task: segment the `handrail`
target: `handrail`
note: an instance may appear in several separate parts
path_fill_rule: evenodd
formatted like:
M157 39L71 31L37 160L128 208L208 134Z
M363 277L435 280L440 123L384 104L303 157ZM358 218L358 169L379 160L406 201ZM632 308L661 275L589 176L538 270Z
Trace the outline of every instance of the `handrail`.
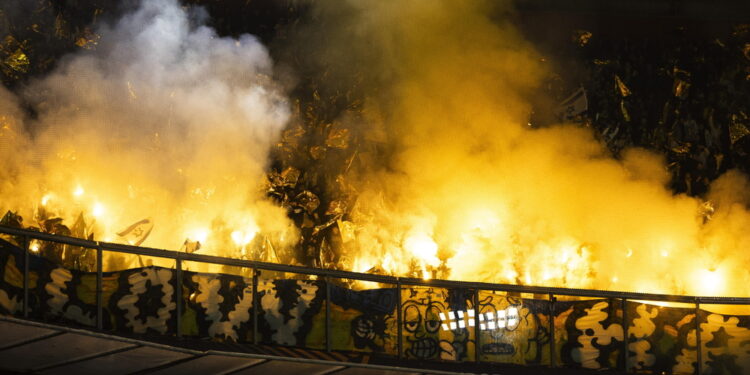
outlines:
M730 297L694 296L584 289L476 282L435 279L425 280L421 279L369 274L357 272L298 266L189 253L128 245L86 240L0 225L0 233L27 237L35 239L95 249L100 247L102 250L165 258L184 261L191 261L265 270L338 278L377 282L386 284L471 289L512 292L600 298L615 298L633 300L664 301L664 302L739 305L750 305L750 297Z

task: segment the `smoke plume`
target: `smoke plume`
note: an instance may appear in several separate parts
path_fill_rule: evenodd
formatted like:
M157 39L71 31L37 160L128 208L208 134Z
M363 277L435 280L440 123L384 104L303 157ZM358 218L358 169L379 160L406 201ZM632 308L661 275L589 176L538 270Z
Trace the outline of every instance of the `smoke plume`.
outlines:
M532 99L550 67L512 25L513 10L504 2L429 0L400 2L361 0L348 2L322 0L311 5L309 20L294 33L293 57L303 59L309 71L324 70L324 83L333 87L357 87L363 102L337 121L358 139L357 161L342 168L357 197L338 224L343 266L360 272L379 268L390 274L507 283L707 295L748 295L748 256L742 251L749 244L748 179L735 171L716 180L706 200L671 193L662 157L642 149L630 149L616 160L589 129L567 123L536 129L528 126ZM291 116L284 92L272 78L272 62L265 48L251 35L223 39L205 24L205 13L183 10L175 0L149 0L117 22L98 31L103 36L96 49L67 56L52 73L29 84L17 97L2 90L0 140L2 209L18 210L28 219L43 211L70 217L83 211L100 239L117 241L117 231L148 217L155 227L145 246L177 248L186 237L221 255L260 258L244 251L294 243L297 237L282 209L270 203L260 192L269 151Z
M325 46L318 51L309 51L314 62L329 67L340 80L362 74L365 122L349 124L367 136L384 130L386 153L361 167L355 177L359 194L351 219L357 227L355 240L343 243L356 271L380 267L393 274L446 275L453 279L524 284L705 295L746 294L748 257L741 254L749 236L741 231L749 215L741 203L727 196L747 196L736 184L747 180L735 172L716 181L711 198L717 212L699 199L672 193L666 186L669 177L661 157L642 149L629 150L616 160L587 128L563 124L537 129L527 126L530 111L529 98L549 70L540 56L511 25L512 10L496 2L415 1L406 2L356 1L342 7L339 2L324 2L316 8L320 26L313 25L302 37L307 45Z
M2 160L0 193L4 197L1 208L20 211L27 221L38 214L30 202L63 217L74 217L83 211L98 240L119 241L115 234L146 217L155 225L144 246L177 249L187 237L222 255L241 256L231 250L238 245L218 242L231 236L243 244L252 240L257 232L275 236L277 243L293 241L294 236L283 210L266 201L261 190L268 150L288 121L289 111L284 92L271 78L273 65L266 49L251 34L233 38L218 37L214 30L204 25L206 16L199 10L187 10L174 0L143 1L137 9L97 32L103 36L96 49L66 56L52 73L31 83L16 97L2 91L3 126L0 153ZM22 100L37 112L25 118L17 105Z

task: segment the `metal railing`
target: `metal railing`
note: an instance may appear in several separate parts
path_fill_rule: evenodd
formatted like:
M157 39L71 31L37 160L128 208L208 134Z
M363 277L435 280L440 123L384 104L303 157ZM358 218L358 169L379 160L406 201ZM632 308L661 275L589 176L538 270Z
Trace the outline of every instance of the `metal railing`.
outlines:
M261 271L273 271L309 275L314 275L326 281L325 338L327 351L331 351L330 290L328 279L347 279L395 285L397 300L397 352L400 359L403 355L403 335L401 290L405 286L415 286L472 289L474 306L478 306L478 294L480 290L489 291L536 294L548 296L550 305L550 316L554 316L556 296L598 298L621 301L623 308L623 322L627 321L626 303L630 300L638 300L693 304L696 312L695 324L697 343L697 374L701 374L702 351L700 342L701 330L698 318L701 304L736 305L750 305L750 297L726 297L692 296L584 289L485 283L434 279L429 280L306 267L230 258L87 240L4 226L0 226L0 233L21 237L24 251L23 266L23 316L28 318L29 268L30 259L29 244L31 239L46 241L96 250L96 301L97 305L96 328L102 330L103 312L102 286L103 272L102 253L107 251L171 259L175 260L176 282L176 335L181 338L182 292L182 263L188 261L246 268L251 269L253 301L257 301L258 293L257 284ZM476 362L481 362L480 330L479 313L475 315ZM554 344L554 319L549 319L550 328L550 366L556 367ZM252 303L253 325L253 343L258 344L258 303ZM624 334L623 346L624 368L628 372L628 334L627 325L623 324Z

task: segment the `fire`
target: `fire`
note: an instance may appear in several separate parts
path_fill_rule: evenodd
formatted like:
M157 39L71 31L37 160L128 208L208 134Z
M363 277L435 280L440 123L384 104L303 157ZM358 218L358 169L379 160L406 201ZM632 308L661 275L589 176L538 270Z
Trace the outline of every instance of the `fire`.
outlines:
M710 269L701 269L697 271L697 276L699 284L698 291L700 295L721 295L726 293L725 277L721 269L712 268Z
M47 193L49 194L44 195L40 201L40 203L42 206L46 206L50 200L51 198L52 200L52 194Z
M92 216L95 218L100 218L105 214L106 210L104 206L101 203L97 202L93 205L91 212Z
M416 232L407 236L404 241L403 246L414 258L418 260L422 278L426 280L431 279L431 273L427 267L435 267L439 265L440 261L437 257L438 246L428 234L420 232Z
M230 234L232 239L237 246L246 246L255 236L255 231L246 232L238 231L234 231Z
M422 233L417 233L407 237L404 241L404 248L408 250L417 258L421 259L426 263L433 266L438 264L437 253L438 246L429 235Z
M210 235L210 230L207 228L201 227L188 232L186 235L187 239L192 241L199 242L202 244L206 243Z
M72 194L73 194L74 197L78 198L82 197L85 193L85 191L81 185L77 185Z
M221 37L207 27L196 27L186 9L173 0L146 2L124 19L109 25L107 36L84 56L71 55L59 68L36 81L28 91L42 94L29 100L56 104L39 109L38 117L27 118L18 103L23 93L11 93L0 87L0 155L4 163L0 167L0 210L17 212L24 220L22 225L52 232L69 233L86 238L175 250L196 251L204 254L278 261L298 240L298 231L286 215L286 210L267 199L264 179L268 153L290 119L290 104L281 86L274 81L271 60L266 49L253 37L244 34L236 38ZM138 266L137 256L107 263L104 268ZM68 72L85 72L86 79ZM288 255L282 261L293 261Z
M29 244L29 250L33 253L38 253L40 250L40 242L37 240L31 240Z

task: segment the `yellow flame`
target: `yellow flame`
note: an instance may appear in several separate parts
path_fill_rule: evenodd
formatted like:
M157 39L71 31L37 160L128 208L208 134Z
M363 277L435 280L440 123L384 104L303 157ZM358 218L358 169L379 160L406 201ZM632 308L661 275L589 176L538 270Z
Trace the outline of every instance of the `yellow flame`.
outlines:
M702 295L713 296L720 295L724 291L725 285L725 277L721 269L702 269L698 271L698 277L699 281L698 286L698 294Z
M439 265L439 259L437 258L438 244L428 235L424 233L416 233L407 237L404 241L404 248L411 252L411 254L427 264L435 266Z
M254 239L258 229L249 229L244 231L236 230L231 233L231 237L234 242L237 246L245 246L251 242Z
M32 240L29 245L29 250L34 253L38 253L40 249L40 242L37 240Z
M395 268L395 262L391 253L386 253L384 257L383 256L382 265L383 269L388 273L392 273Z
M52 197L52 195L53 194L49 193L43 196L40 202L42 206L46 206Z
M91 215L96 218L100 218L105 214L106 210L104 206L104 205L99 202L95 202L92 208Z
M353 271L362 273L366 272L372 268L374 263L370 260L361 257L356 259L355 260L353 264Z
M85 192L85 191L81 185L77 185L75 189L73 191L73 196L77 198L79 198L83 196Z
M205 244L210 234L210 230L208 228L200 227L201 228L196 228L191 231L188 232L187 237L190 240L200 242L201 244Z

